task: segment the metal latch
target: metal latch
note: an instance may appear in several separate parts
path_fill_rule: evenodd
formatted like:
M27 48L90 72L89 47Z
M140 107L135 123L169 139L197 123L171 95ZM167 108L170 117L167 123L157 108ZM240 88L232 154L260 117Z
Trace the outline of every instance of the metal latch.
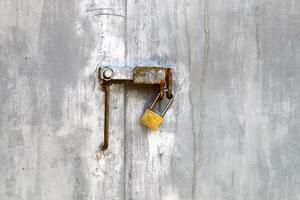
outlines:
M169 108L173 100L173 91L172 69L163 67L148 67L140 66L132 68L122 67L111 67L106 66L99 68L99 74L98 74L101 86L105 94L104 109L104 140L101 149L105 151L108 147L109 141L109 104L110 88L110 84L117 83L140 84L156 85L159 89L159 93L155 101L155 105L158 100L163 100L165 95L170 102L167 108ZM145 117L141 119L141 123L145 125L149 128L153 126L148 124L154 123L153 118L145 118ZM149 121L145 123L146 119L149 119ZM159 127L155 124L156 129ZM162 118L160 122L162 124ZM164 113L168 110L166 109Z

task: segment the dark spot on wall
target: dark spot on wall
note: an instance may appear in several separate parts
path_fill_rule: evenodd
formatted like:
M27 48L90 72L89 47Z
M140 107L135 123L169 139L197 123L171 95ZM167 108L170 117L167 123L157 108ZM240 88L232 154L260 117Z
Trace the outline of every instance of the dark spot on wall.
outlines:
M50 83L51 105L51 113L53 120L58 121L61 119L62 112L61 111L61 107L64 96L65 89L69 87L74 87L77 85L78 79L87 63L90 54L93 48L93 37L91 36L92 32L89 25L88 26L89 21L85 19L85 24L80 31L84 33L80 36L78 36L76 26L78 22L78 7L74 1L60 1L56 0L51 2L47 1L44 2L41 23L41 28L39 46L41 52L42 68L42 75Z

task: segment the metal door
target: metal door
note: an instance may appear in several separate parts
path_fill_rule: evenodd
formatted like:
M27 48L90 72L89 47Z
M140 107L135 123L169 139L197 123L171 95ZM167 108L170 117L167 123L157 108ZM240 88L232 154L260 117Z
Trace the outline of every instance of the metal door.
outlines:
M35 199L50 200L92 199L97 200L253 200L300 200L300 125L299 94L300 74L300 2L296 0L285 1L281 0L250 1L234 0L229 1L219 0L62 0L18 0L0 0L0 199L7 200ZM143 65L152 66L172 66L174 73L175 100L160 130L155 135L140 125L139 119L156 94L153 88L119 84L111 86L110 150L105 154L98 150L102 141L103 113L103 94L99 89L96 70L103 65L122 67Z

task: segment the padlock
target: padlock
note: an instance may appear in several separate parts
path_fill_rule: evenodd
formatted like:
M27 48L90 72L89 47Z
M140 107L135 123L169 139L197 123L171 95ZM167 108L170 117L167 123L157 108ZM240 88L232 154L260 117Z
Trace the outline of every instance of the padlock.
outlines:
M161 114L161 115L158 114L153 111L153 107L155 106L158 101L160 97L160 93L159 93L152 104L150 106L146 111L142 117L141 120L141 124L142 124L147 127L151 130L155 131L159 128L163 121L163 118L166 113L171 105L173 101L173 95L169 100L169 101L164 110ZM169 91L165 89L164 92L165 92Z

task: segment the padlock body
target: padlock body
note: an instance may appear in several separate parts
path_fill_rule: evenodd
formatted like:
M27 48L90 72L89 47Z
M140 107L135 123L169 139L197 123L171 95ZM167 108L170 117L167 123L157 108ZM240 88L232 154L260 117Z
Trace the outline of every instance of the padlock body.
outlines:
M148 108L144 114L141 119L141 123L147 127L151 130L155 131L158 130L158 129L163 121L163 118L162 117L151 110L149 109Z

